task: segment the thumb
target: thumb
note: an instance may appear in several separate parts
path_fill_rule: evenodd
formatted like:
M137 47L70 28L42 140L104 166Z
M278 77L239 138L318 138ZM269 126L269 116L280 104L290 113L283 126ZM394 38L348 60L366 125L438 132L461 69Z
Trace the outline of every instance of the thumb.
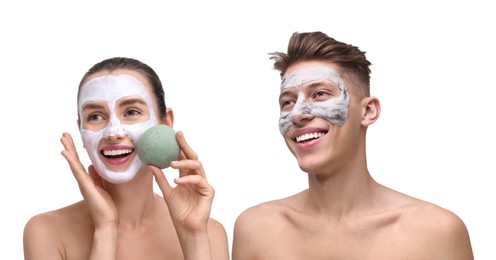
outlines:
M171 192L172 188L165 176L162 170L155 166L151 165L147 166L150 168L155 178L155 180L163 194L165 196Z
M102 187L103 189L103 182L102 178L96 171L93 165L90 165L88 168L89 175L90 175L92 179L96 186Z

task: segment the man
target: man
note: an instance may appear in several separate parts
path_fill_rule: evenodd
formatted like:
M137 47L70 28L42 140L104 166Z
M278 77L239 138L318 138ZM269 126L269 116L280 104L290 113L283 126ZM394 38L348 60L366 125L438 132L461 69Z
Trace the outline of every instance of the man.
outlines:
M305 33L294 33L290 39L287 53L276 52L271 54L271 59L275 60L274 68L280 71L282 79L279 101L281 112L279 127L287 146L296 158L301 169L308 174L308 189L289 197L260 204L244 211L236 220L233 243L233 260L256 259L284 260L299 259L431 259L474 259L468 232L462 220L453 213L434 204L411 197L381 185L373 179L367 169L366 156L366 129L378 119L380 112L380 102L376 97L370 96L369 85L371 64L357 47L337 41L321 32Z

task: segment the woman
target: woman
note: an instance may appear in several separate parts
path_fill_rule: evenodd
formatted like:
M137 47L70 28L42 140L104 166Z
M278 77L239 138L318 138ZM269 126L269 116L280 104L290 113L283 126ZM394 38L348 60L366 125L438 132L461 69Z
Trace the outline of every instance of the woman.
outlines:
M224 227L209 216L215 190L208 184L202 165L180 131L176 135L181 152L178 160L171 162L170 167L179 170L179 178L175 179L176 187L170 186L162 171L158 167L143 165L137 154L136 143L140 135L151 126L163 124L173 127L173 111L165 106L164 91L158 75L147 65L135 59L117 57L104 60L94 65L82 78L78 93L78 123L83 143L92 163L87 172L80 161L72 138L67 132L60 137L64 148L62 153L75 176L84 199L66 207L34 216L27 222L24 233L24 254L26 260L41 259L229 259L228 241ZM153 177L162 191L163 197L153 192Z

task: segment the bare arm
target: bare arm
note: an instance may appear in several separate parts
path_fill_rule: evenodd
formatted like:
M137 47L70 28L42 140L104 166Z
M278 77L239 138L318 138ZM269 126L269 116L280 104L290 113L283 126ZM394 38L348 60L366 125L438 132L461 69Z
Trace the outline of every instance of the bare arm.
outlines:
M251 220L255 217L253 209L248 209L238 216L235 223L234 230L233 239L232 260L242 260L257 259L256 251L257 253L256 242L257 240L264 239L259 237L259 239L256 238L256 233L259 232L254 224L253 226Z
M439 246L437 253L439 254L437 259L469 260L473 260L474 258L469 235L468 231L465 225L461 219L457 215L451 214L443 220L442 223L438 223L438 229L437 233L435 237L437 240L432 242L435 243Z
M24 258L26 260L59 259L63 259L63 253L62 246L56 236L55 229L50 224L49 216L46 214L35 216L28 221L25 227L23 236Z
M216 260L218 259L223 260L229 260L229 248L227 236L225 229L221 223L214 219L210 219L208 225L208 234L210 238L210 244L212 256L212 259Z
M93 242L89 259L108 260L115 260L117 244L117 224L118 220L117 211L114 203L111 197L104 187L100 176L96 172L92 166L88 167L89 175L86 171L80 161L72 138L68 133L64 133L61 139L64 149L62 153L69 165L79 186L80 190L89 209L95 226L95 230L93 236Z
M405 214L403 222L401 225L403 230L405 230L404 243L409 250L407 253L420 259L439 259L462 260L473 260L474 258L468 231L464 223L457 215L450 211L430 203L423 203L414 208L411 214Z
M223 226L209 217L215 192L213 188L207 181L203 167L197 156L185 140L182 132L178 132L176 136L181 150L180 160L171 162L171 167L179 170L180 176L174 180L176 186L172 187L160 169L154 166L150 166L156 181L162 192L165 202L166 202L178 236L185 259L189 260L202 259L202 260L211 259L228 260L229 256L227 240Z

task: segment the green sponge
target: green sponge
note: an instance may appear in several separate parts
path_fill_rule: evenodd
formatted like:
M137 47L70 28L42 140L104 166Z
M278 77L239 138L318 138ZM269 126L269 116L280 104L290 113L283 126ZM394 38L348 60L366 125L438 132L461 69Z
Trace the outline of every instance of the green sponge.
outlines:
M162 169L169 167L170 163L178 158L180 149L175 136L176 132L169 126L161 124L152 127L146 130L141 136L136 145L139 158L140 158L143 163L154 165Z

